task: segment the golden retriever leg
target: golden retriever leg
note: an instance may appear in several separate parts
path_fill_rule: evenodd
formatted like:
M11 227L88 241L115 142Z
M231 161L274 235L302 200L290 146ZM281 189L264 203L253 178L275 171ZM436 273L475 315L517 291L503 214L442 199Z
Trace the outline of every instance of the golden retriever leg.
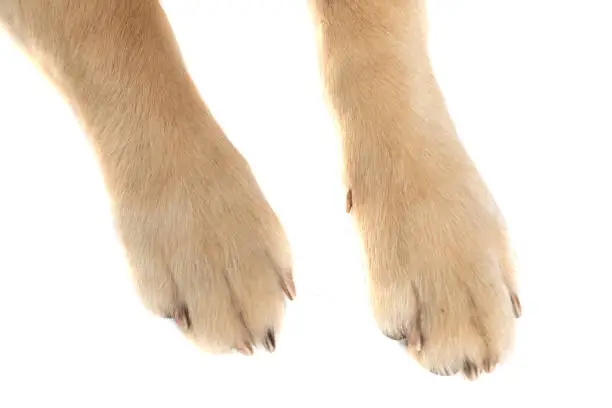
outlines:
M116 223L131 265L136 286L145 305L155 313L174 318L187 336L204 349L213 352L240 351L249 355L258 344L273 351L284 312L284 293L291 298L295 295L291 274L291 254L283 229L259 188L247 163L227 139L201 99L187 73L165 14L156 0L0 0L0 21L53 80L73 106L97 152L108 190L112 198Z
M330 103L336 115L342 139L346 181L348 190L347 205L360 232L368 267L372 307L379 327L389 337L402 341L421 365L435 373L447 375L459 372L469 378L475 378L483 371L490 372L512 346L515 318L521 313L513 277L513 270L504 220L488 190L458 138L433 74L427 50L424 0L377 1L373 0L313 0L312 7L318 31L321 69Z

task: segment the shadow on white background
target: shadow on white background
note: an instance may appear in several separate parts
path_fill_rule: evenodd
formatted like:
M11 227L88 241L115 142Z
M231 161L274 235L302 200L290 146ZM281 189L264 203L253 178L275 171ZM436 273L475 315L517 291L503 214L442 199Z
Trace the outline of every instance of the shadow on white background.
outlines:
M6 35L0 34L0 393L0 407L42 407L57 403L67 407L99 407L352 406L356 404L435 407L450 403L471 406L518 406L522 403L582 403L590 407L612 405L606 381L612 358L610 351L611 201L612 80L610 11L605 1L560 2L546 1L430 1L431 50L437 73L461 136L497 198L511 226L520 262L519 275L524 316L520 321L513 357L493 374L473 383L457 378L438 378L419 368L401 348L377 332L370 315L356 237L344 208L344 192L340 179L337 139L322 93L316 64L314 42L306 1L199 1L167 2L167 8L189 68L202 93L229 136L249 160L263 188L287 228L295 252L298 299L290 305L277 351L271 355L210 357L185 341L170 322L151 316L139 303L129 281L126 262L113 230L105 191L91 150L68 106Z

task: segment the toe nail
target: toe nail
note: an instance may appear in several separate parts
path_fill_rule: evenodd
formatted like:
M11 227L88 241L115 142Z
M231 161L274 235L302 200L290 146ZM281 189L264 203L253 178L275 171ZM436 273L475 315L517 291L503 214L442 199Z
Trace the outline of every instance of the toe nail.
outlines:
M246 343L244 345L236 347L236 350L240 353L246 356L250 356L253 355L253 349L251 345L252 344Z
M349 189L346 196L346 213L350 213L351 209L352 209L353 203L352 189Z
M515 318L519 318L522 314L522 307L519 299L517 295L513 293L511 296L511 300L513 309L513 311Z
M470 380L474 380L478 377L479 373L479 371L476 365L470 361L465 361L463 369L463 373L466 378Z
M295 284L293 278L290 273L288 275L283 282L282 287L282 289L285 294L289 300L294 300L296 296L296 289Z
M490 360L486 360L484 363L484 371L488 373L491 373L494 369L496 364L495 364Z
M273 352L274 351L276 346L276 342L274 334L271 330L268 330L264 338L263 343L264 348L269 352Z

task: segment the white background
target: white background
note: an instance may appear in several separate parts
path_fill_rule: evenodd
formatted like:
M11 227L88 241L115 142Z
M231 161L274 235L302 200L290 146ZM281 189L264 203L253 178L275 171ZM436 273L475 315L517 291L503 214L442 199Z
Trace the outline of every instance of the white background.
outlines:
M93 155L68 106L4 33L0 39L0 407L44 406L99 407L352 406L356 404L435 407L450 404L474 407L583 401L587 407L612 406L609 389L611 306L610 297L612 209L611 119L612 111L611 14L607 1L482 0L430 1L431 51L438 77L463 140L490 185L511 226L520 261L519 275L524 316L519 322L514 356L494 374L472 383L459 378L438 378L419 368L401 348L378 333L369 313L356 237L344 208L336 137L329 112L323 102L310 19L304 0L167 1L167 9L191 72L205 98L231 139L250 161L266 193L287 228L295 252L298 299L290 305L276 354L209 357L184 340L170 322L151 316L139 303L128 278L127 266L112 227L107 198Z

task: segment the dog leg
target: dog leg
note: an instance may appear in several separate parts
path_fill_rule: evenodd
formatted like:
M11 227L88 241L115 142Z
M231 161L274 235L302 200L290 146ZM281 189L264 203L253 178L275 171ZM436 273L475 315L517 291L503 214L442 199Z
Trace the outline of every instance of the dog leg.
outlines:
M347 205L360 233L368 268L372 308L379 328L388 336L404 343L420 364L434 373L446 375L460 372L471 380L484 371L490 372L512 346L515 319L521 312L517 295L505 223L495 202L458 138L433 73L427 50L424 0L379 1L369 0L312 0L312 6L319 37L320 64L330 104L336 116L343 142Z
M209 352L239 351L250 355L257 344L273 351L284 312L284 293L291 298L296 295L291 276L291 254L283 229L259 188L247 163L226 137L199 96L186 70L166 16L156 0L0 0L0 21L54 82L73 107L96 150L107 187L112 198L115 220L131 266L137 289L145 305L156 314L173 318L188 337Z

